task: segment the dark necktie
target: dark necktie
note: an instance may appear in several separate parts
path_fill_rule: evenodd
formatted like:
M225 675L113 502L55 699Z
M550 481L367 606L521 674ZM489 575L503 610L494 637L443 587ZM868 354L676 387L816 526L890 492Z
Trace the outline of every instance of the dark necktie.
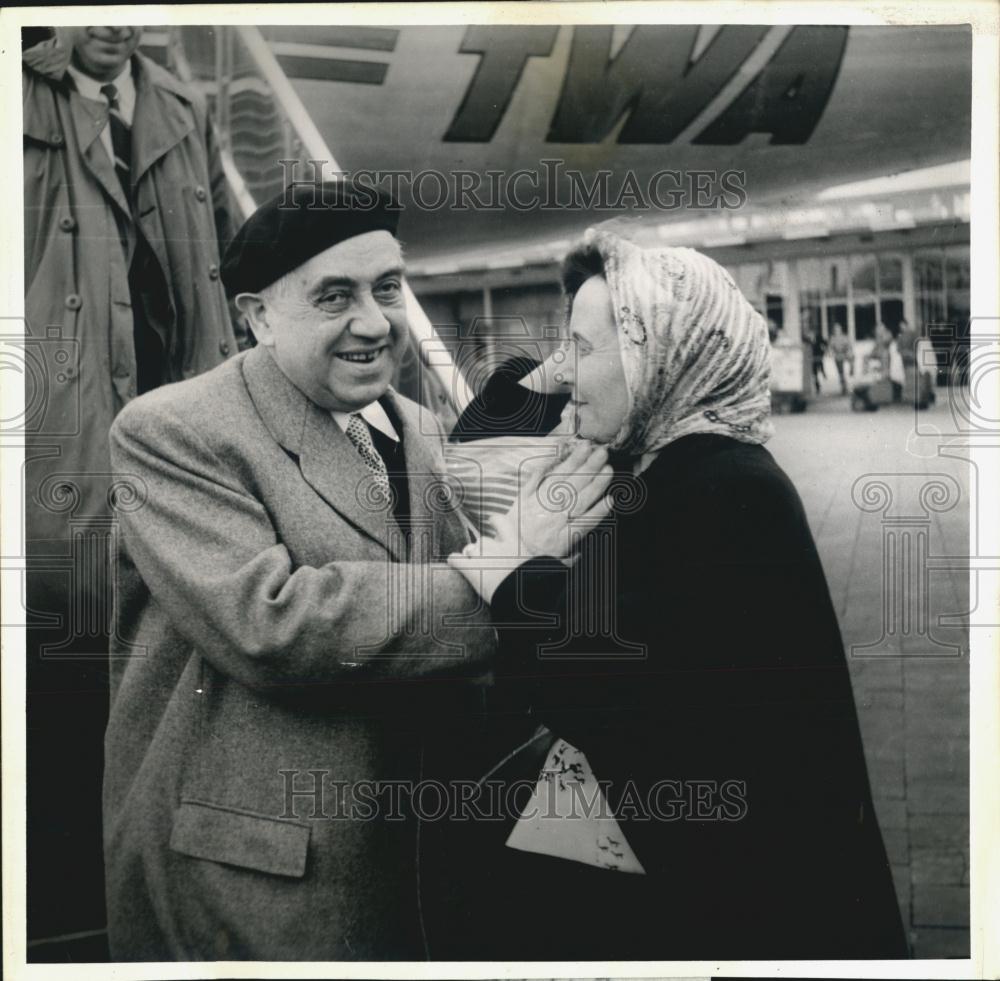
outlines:
M141 394L156 387L166 380L169 345L165 320L152 312L162 308L167 289L156 261L141 231L137 227L133 244L124 222L119 220L119 232L128 267L128 279L133 311L133 335L136 365L136 393ZM132 155L131 128L122 115L117 87L109 83L99 89L109 104L109 121L114 167L130 212L133 206L131 171Z
M109 83L101 87L100 91L109 103L109 121L113 151L113 161L116 173L121 184L127 201L131 201L131 138L130 127L121 114L118 90L114 85Z

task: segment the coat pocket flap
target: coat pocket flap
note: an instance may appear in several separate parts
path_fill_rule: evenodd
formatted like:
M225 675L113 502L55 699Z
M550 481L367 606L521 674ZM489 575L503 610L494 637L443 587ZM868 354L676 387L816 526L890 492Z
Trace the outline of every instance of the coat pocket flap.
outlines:
M300 878L305 874L310 828L304 825L185 800L176 811L170 843L171 850L193 857L251 869L271 874Z

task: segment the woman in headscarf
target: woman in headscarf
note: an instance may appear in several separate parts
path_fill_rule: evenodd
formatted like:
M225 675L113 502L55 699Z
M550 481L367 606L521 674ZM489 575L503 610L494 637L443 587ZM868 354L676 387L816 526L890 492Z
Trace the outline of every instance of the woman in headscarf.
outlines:
M718 264L689 248L644 249L608 229L592 229L565 265L564 286L571 306L568 343L542 367L569 394L579 442L544 476L530 470L515 505L477 544L451 559L490 604L501 641L497 680L545 724L542 771L498 862L481 905L496 943L472 956L518 959L732 959L901 957L906 949L894 888L872 801L843 645L826 581L797 491L763 445L770 435L768 327ZM501 766L487 777L513 780L514 772ZM572 497L574 519L559 506Z

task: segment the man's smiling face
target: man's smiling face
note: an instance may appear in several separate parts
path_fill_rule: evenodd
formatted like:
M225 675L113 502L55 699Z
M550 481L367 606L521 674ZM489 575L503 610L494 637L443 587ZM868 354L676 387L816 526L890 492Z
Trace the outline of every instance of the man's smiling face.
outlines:
M389 232L378 230L352 237L317 254L258 295L245 294L240 308L249 314L252 328L259 342L268 347L281 370L312 402L330 411L356 411L379 398L388 388L407 343L408 327L403 296L403 261L399 243Z
M73 48L72 59L75 66L84 73L99 81L111 81L119 75L130 57L138 46L142 28L131 26L90 26L68 29L69 39Z

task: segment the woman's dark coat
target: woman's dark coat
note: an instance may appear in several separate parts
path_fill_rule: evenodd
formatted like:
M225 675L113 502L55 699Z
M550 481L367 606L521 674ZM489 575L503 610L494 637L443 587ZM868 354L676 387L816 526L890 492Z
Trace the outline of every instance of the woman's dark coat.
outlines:
M642 877L502 848L509 826L468 835L466 866L475 868L490 897L464 905L472 956L517 958L714 959L906 957L906 947L890 870L874 811L843 644L823 572L797 491L766 449L716 435L691 435L669 444L639 478L621 477L632 503L616 512L612 536L591 533L572 575L552 559L534 558L504 581L491 600L495 623L522 624L500 629L499 690L510 704L528 705L532 717L585 753L647 875ZM613 637L569 635L574 594L579 615L615 610ZM497 771L507 780L529 777L543 755L536 745L531 762ZM612 600L580 588L593 568ZM524 626L542 614L555 615L555 627Z

